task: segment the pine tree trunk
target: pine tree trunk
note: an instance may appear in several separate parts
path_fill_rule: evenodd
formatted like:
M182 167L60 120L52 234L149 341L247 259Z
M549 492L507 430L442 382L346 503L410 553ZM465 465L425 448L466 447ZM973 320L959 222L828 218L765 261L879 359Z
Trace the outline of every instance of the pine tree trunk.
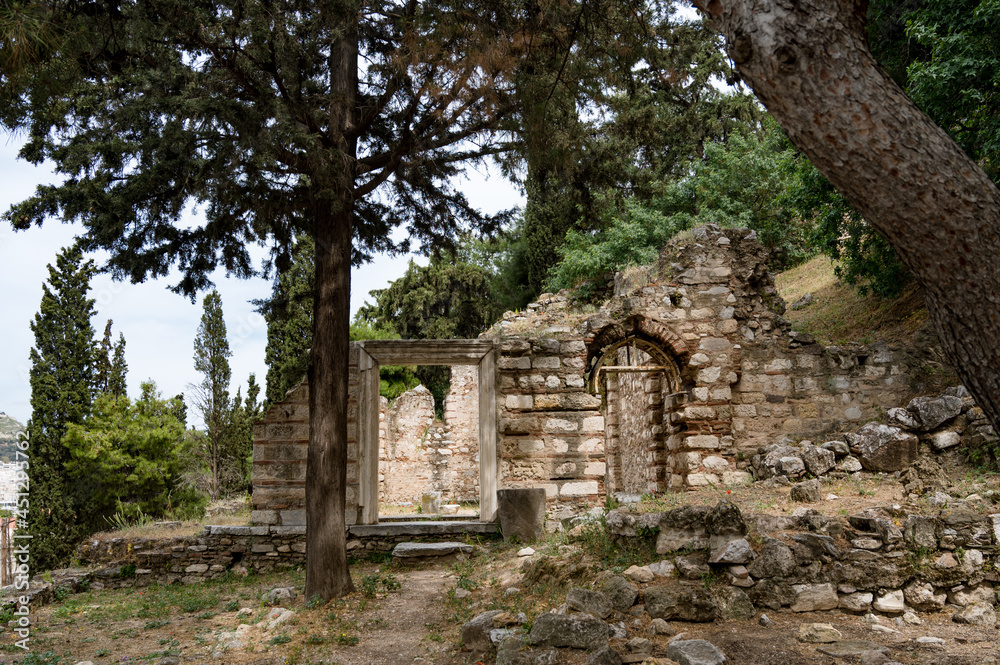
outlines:
M315 155L311 203L314 223L315 255L315 287L312 352L309 375L310 397L310 440L307 458L306 489L306 598L329 600L354 591L347 564L345 511L346 498L350 292L355 142L343 136L350 127L357 93L357 34L349 30L331 51L331 85L337 101L330 110L330 126L341 138L336 150Z
M978 166L896 86L871 56L864 34L864 0L695 0L695 4L708 13L727 40L729 53L744 79L798 147L890 242L924 289L927 307L947 356L995 429L1000 432L1000 253L1000 191Z

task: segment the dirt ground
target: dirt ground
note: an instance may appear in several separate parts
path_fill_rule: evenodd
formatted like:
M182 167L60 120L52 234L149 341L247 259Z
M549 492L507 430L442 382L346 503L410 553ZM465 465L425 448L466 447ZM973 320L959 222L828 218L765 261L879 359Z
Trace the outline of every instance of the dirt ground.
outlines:
M12 646L13 635L8 629L0 639L0 664L72 664L88 660L97 665L143 662L155 664L167 656L179 657L181 663L270 664L409 665L415 663L442 665L490 665L496 656L462 650L460 626L480 612L497 608L532 618L565 602L565 588L524 588L516 593L504 593L510 587L523 587L517 548L484 540L471 560L407 567L382 559L354 562L351 570L357 591L346 598L310 608L303 601L304 575L301 570L250 578L233 577L200 585L92 591L64 596L52 604L34 609L30 656ZM818 613L766 612L775 625L760 626L758 613L753 619L702 624L672 622L670 627L689 638L704 638L719 647L733 664L786 665L861 661L823 655L816 645L800 643L796 637L801 623L831 623L846 639L866 640L886 649L889 658L908 665L975 665L1000 662L1000 635L996 628L976 628L952 623L950 610L938 613L917 613L923 624L908 626L883 615L881 625L898 632L878 634L860 617L835 611ZM848 515L870 506L902 505L911 510L934 511L923 499L911 501L892 477L874 475L824 481L822 502L807 506L830 515ZM789 488L760 485L645 497L642 510L665 510L685 502L714 504L722 497L732 499L747 513L790 514L805 507L788 499ZM268 631L261 624L274 609L261 603L262 592L287 585L299 592L285 607L294 612L290 620ZM989 495L1000 487L998 478L955 467L948 472L955 481L953 495ZM629 637L647 637L654 642L653 656L665 657L669 637L648 635L648 615L623 616ZM588 546L564 533L534 547L548 554ZM584 665L588 654L564 649L560 663ZM987 499L968 505L984 514L998 512L996 505ZM926 636L944 639L941 646L920 646L915 639ZM232 640L239 625L248 624L237 645ZM611 640L621 653L629 652L623 641Z

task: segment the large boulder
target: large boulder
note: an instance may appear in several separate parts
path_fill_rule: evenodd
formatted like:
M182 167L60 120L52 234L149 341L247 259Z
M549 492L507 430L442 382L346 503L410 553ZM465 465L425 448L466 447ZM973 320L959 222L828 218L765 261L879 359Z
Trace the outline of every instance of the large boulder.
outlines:
M537 617L528 636L528 645L545 647L568 647L596 651L608 644L609 636L609 628L605 622L589 614L560 615L547 613Z
M993 627L997 620L995 609L988 603L983 602L970 605L961 609L953 615L953 621L964 624L987 627Z
M587 613L603 619L608 617L614 609L608 597L603 593L582 588L574 587L567 593L566 604L570 610Z
M792 486L790 493L790 497L792 501L813 503L821 501L821 485L818 479L799 482Z
M598 588L608 599L613 609L623 613L628 611L635 603L638 593L637 587L620 575L609 575L598 583Z
M800 451L800 455L809 473L815 476L821 476L833 469L836 462L836 455L834 451L821 448L811 444L802 444Z
M651 617L667 620L677 620L697 622L712 622L718 617L718 607L715 597L701 585L680 584L676 585L648 587L644 591L645 608Z
M758 557L747 567L751 575L756 579L777 578L784 578L791 574L796 566L795 558L790 548L777 539L768 538L765 543Z
M920 424L919 430L928 431L935 429L944 423L960 415L962 411L962 398L947 395L939 397L916 397L907 405L907 410L914 415Z
M918 441L916 436L897 427L873 423L868 423L862 427L851 437L859 450L859 459L863 467L869 471L890 472L901 471L917 459Z

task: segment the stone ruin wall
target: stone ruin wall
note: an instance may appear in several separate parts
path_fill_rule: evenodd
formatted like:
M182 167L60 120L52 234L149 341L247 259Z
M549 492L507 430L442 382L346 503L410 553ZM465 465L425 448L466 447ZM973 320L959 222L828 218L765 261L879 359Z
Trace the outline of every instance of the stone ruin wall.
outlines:
M477 368L473 366L452 366L451 371L451 385L445 400L443 422L435 422L433 395L425 387L419 386L401 395L379 420L387 424L383 436L380 432L379 489L380 503L399 504L409 502L419 504L421 495L426 492L441 492L443 503L479 502L478 397Z
M794 332L780 315L785 309L766 270L766 253L748 230L696 229L692 237L663 249L658 265L644 269L635 284L617 284L616 295L596 313L575 313L565 296L544 296L521 314L508 314L488 335L498 343L499 452L503 487L538 486L546 488L551 518L560 519L602 502L608 492L635 494L706 485L731 485L749 481L748 462L760 446L788 437L798 440L850 430L906 402L920 390L922 360L908 350L892 349L883 343L829 347L816 344L810 336ZM587 371L604 350L629 337L653 342L674 363L677 374L608 374L602 390L593 395L587 391ZM621 349L606 364L622 363ZM656 361L645 354L637 364Z
M630 271L630 280L618 279L615 295L597 311L574 309L565 295L545 295L520 314L509 313L483 337L494 341L496 358L497 453L501 488L543 487L547 494L550 518L556 521L602 503L609 492L635 494L711 484L728 485L749 481L748 463L759 447L786 437L799 440L852 429L883 414L886 408L902 405L921 390L922 359L907 349L894 349L883 344L824 347L793 331L781 315L785 308L766 269L767 254L749 230L700 228L664 247L657 265ZM277 405L255 429L254 472L254 524L288 524L302 514L305 445L308 433L307 388L302 386ZM638 360L672 367L670 374L609 374L595 395L588 391L588 369L607 351L629 338L641 340L656 357ZM348 524L357 520L357 350L352 357L349 451ZM469 389L459 409L474 422L476 391ZM622 363L621 349L607 357L606 364ZM475 450L475 434L466 448ZM452 455L463 446L453 442Z

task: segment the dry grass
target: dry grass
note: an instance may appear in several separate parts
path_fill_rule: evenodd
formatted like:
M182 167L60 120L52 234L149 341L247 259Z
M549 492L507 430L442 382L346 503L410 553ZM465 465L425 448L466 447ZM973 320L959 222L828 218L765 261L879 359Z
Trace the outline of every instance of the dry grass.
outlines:
M201 533L206 525L221 526L229 526L250 525L250 501L232 500L210 503L205 516L198 520L174 521L144 521L124 529L104 531L88 537L89 540L108 540L116 538L134 539L138 538L159 539L193 536Z
M886 300L873 296L861 297L853 287L838 282L832 261L824 256L819 256L793 269L780 274L776 277L776 287L789 306L785 314L796 330L813 334L819 342L827 344L844 344L852 342L866 344L881 340L890 343L908 343L914 334L926 321L927 315L920 292L916 287L909 287L898 299ZM812 293L815 302L794 312L789 305L807 293Z

